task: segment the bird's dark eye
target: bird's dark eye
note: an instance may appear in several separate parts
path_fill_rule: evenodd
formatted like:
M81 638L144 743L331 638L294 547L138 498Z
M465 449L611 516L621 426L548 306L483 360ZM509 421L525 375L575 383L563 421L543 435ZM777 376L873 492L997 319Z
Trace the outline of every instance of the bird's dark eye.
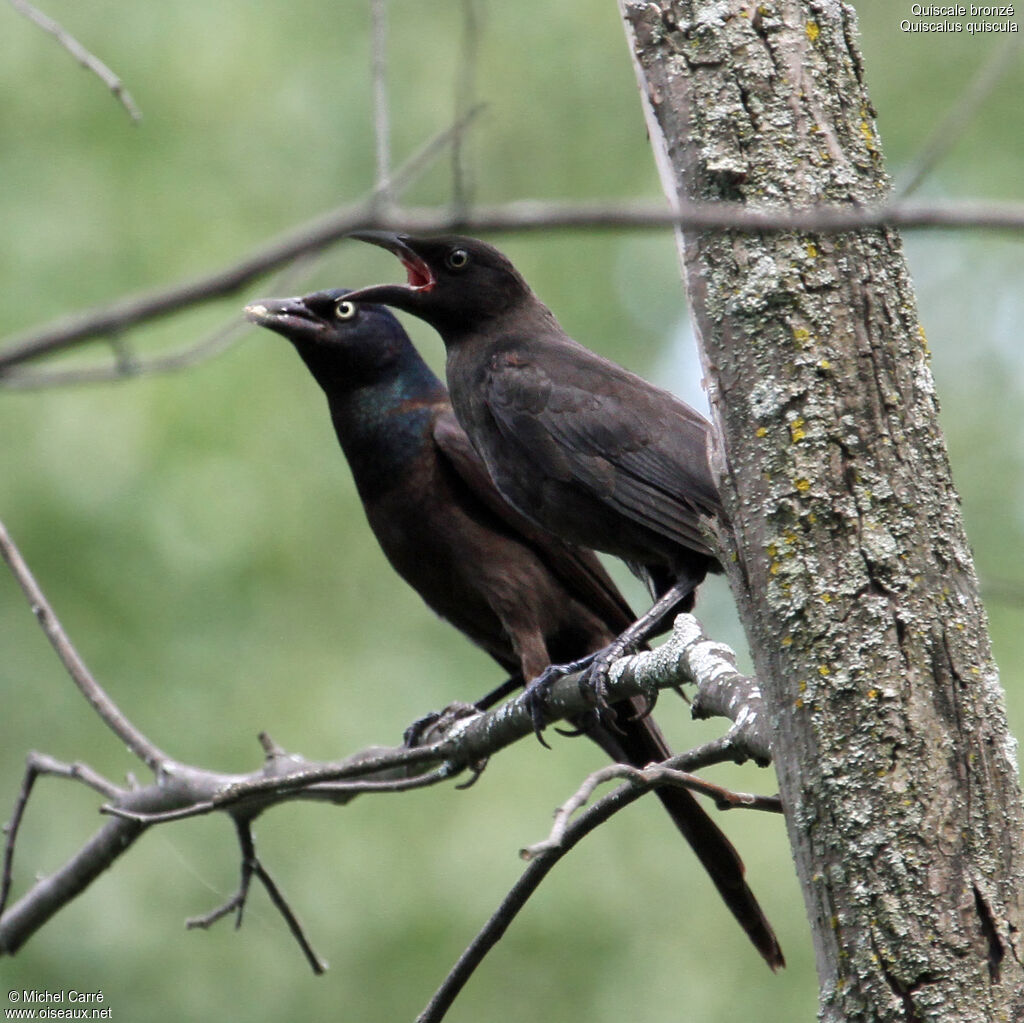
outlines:
M355 303L345 300L341 300L336 304L335 311L336 318L342 321L348 321L354 318L357 312L357 307Z
M470 260L470 254L464 249L458 248L453 250L446 256L446 265L453 270L460 270L467 266Z

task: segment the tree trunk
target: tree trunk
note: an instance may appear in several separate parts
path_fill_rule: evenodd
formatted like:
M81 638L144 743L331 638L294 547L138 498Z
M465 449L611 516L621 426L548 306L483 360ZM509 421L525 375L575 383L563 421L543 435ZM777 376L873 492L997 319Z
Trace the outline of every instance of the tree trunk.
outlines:
M716 458L729 527L722 539L726 563L772 718L774 753L794 856L812 926L821 990L821 1018L832 1022L1024 1020L1022 807L1016 761L975 574L941 431L925 341L899 237L886 229L842 234L694 232L682 238L681 253L720 440ZM830 0L763 4L620 0L638 71L654 149L670 200L729 200L764 209L825 203L876 205L889 191L850 7Z

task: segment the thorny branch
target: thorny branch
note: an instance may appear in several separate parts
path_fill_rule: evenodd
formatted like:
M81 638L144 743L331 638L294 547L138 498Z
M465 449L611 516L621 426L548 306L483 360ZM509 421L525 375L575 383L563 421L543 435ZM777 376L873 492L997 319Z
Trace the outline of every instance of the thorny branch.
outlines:
M550 231L562 229L661 229L679 225L692 229L735 229L756 232L809 231L831 233L884 226L906 228L968 228L1024 232L1024 204L988 202L935 203L904 201L871 208L821 207L798 210L755 210L727 203L685 203L676 213L660 202L594 203L567 203L524 200L495 206L479 206L464 212L435 208L392 209L384 215L378 211L375 196L332 212L265 245L227 268L171 287L143 292L8 339L0 345L0 382L9 385L18 381L9 371L22 363L99 338L108 338L143 323L202 303L232 295L303 254L322 251L355 230L386 229L425 234L453 232L477 233ZM433 142L421 161L429 159L465 125L462 121ZM391 189L396 192L403 176L400 170L391 179Z
M454 705L421 731L418 746L371 747L335 763L317 763L283 751L264 735L261 739L265 756L261 769L244 775L210 771L175 761L130 722L87 669L13 541L0 522L0 553L24 592L33 611L76 685L108 726L153 773L153 783L120 787L83 764L68 765L39 753L29 754L24 778L7 831L0 894L0 955L13 953L54 914L87 887L152 825L215 811L225 811L234 821L242 853L242 881L233 900L192 924L205 927L230 912L243 910L252 877L258 878L278 908L314 970L321 966L298 921L253 849L250 823L265 809L289 799L328 801L340 805L365 792L399 791L445 781L469 769L477 771L490 755L533 732L533 719L521 696L487 713L469 705ZM110 820L65 864L52 875L33 884L15 904L8 907L16 842L36 780L45 774L78 780L102 794ZM607 693L613 702L643 694L649 701L657 690L693 680L687 667L709 643L692 616L682 615L672 636L656 651L625 658L613 665ZM733 709L735 724L716 750L718 759L763 758L764 752L744 745L758 730L744 712ZM663 783L686 784L711 792L720 803L745 799L679 776L680 765L694 765L685 755L668 765L668 774L631 774L627 787L631 792ZM551 721L577 715L591 706L577 685L578 676L568 676L554 686L548 708ZM727 657L712 673L727 677L730 667ZM711 676L697 685L712 692L719 683ZM757 684L747 679L754 704Z
M36 8L25 0L8 0L14 8L49 34L85 68L100 78L115 97L120 102L134 122L139 122L142 116L140 111L119 77L102 61L90 52L57 22Z

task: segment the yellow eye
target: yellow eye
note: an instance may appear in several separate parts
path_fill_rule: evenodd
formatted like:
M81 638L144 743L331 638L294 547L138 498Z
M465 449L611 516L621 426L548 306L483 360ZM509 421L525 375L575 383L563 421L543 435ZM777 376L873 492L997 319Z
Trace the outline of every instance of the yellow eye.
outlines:
M446 258L446 263L449 268L455 270L460 270L466 266L470 260L470 254L464 249L458 248L451 251Z
M348 321L354 318L357 312L357 307L355 303L345 300L341 300L336 305L335 312L336 318L342 321Z

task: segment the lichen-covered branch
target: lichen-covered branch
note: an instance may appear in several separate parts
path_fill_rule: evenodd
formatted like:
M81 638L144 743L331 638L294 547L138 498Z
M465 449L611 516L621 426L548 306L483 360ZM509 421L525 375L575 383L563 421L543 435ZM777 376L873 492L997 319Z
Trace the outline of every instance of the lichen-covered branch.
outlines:
M248 774L225 774L178 762L148 739L122 712L86 668L13 541L0 522L0 553L24 592L30 606L78 688L119 739L152 771L151 784L118 787L83 764L65 764L39 753L29 754L24 780L7 831L0 884L0 955L15 953L33 933L112 865L150 826L214 812L224 812L233 819L243 852L243 880L232 908L241 911L252 876L264 885L314 969L320 964L296 919L263 865L250 853L252 819L271 807L290 799L318 800L343 805L359 794L405 791L449 780L468 768L478 772L490 756L534 731L533 717L522 695L487 713L469 705L454 705L417 731L417 746L371 747L334 763L317 763L281 750L267 736L260 736L265 756L261 768ZM55 873L36 882L9 908L16 844L37 779L49 775L78 781L104 796L103 811L112 818ZM617 662L607 690L613 702L643 694L649 699L658 689L690 681L685 657L704 639L686 616L680 618L689 631L684 643L673 640L667 655L643 654ZM579 691L578 676L568 676L554 685L546 708L552 720L575 717L591 708L587 696ZM744 759L743 734L734 728L723 747L734 759ZM215 911L203 919L212 922L225 914Z
M940 427L927 350L899 237L891 227L866 226L837 235L804 228L776 234L739 230L683 230L681 254L719 439L713 458L728 519L723 560L744 622L772 725L772 751L815 944L823 1020L955 1023L1024 1018L1024 819L1016 762L967 538ZM783 0L771 4L621 1L664 187L679 203L726 201L773 214L825 204L856 209L886 204L889 189L852 7L834 0Z

